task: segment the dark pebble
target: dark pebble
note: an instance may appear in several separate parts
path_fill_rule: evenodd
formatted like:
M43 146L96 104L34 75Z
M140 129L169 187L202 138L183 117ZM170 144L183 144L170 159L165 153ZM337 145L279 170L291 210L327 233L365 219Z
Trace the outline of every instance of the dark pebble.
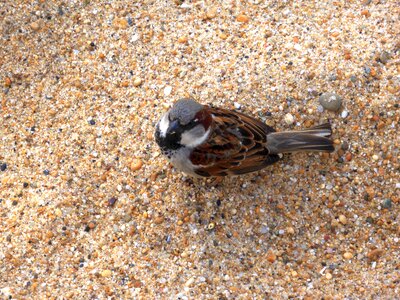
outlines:
M108 206L113 207L117 200L117 198L115 197L111 197L108 201Z
M84 230L85 232L89 232L90 230L90 229L89 225L86 225Z
M0 166L0 170L3 171L5 171L7 168L7 164L6 163L2 163Z
M49 169L48 171L47 169L43 171L44 176L45 175L49 175L50 174Z
M13 206L16 206L18 203L15 199L12 203Z
M379 60L382 64L386 64L390 59L391 57L390 53L386 52L388 51L384 51L380 53Z
M167 235L165 239L168 244L171 242L171 236L169 235Z
M133 26L134 23L131 17L128 17L127 20L129 26Z
M373 218L369 216L369 217L366 218L366 222L370 224L373 224L374 223L374 219Z
M335 75L330 75L328 79L331 81L336 81L337 80L337 76Z
M386 199L386 201L385 199L382 205L382 207L386 209L390 209L392 206L392 201L390 199Z
M91 119L89 122L90 125L95 125L96 124L95 120Z
M341 149L345 151L349 149L349 145L345 140L341 145Z
M216 202L217 206L220 206L221 204L221 200L218 199Z

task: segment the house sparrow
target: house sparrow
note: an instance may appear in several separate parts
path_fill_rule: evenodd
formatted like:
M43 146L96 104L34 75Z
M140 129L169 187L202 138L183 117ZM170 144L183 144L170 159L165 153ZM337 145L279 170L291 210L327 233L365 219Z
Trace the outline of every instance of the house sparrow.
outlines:
M315 127L299 131L277 132L271 127L256 119L236 111L200 104L192 99L181 99L175 103L171 109L163 115L156 126L155 139L163 153L176 168L190 175L206 177L215 176L239 175L259 170L278 161L282 157L281 153L304 151L332 152L334 148L332 140L326 137L332 134L330 123L326 123Z

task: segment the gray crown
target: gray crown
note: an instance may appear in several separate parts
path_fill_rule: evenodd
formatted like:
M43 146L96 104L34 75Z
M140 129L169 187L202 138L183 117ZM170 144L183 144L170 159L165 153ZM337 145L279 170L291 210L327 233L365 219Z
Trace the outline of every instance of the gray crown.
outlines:
M181 125L185 125L192 121L195 117L196 113L203 109L203 106L192 99L188 98L184 98L179 100L173 105L173 106L170 111L169 115L171 120L179 120L179 121Z

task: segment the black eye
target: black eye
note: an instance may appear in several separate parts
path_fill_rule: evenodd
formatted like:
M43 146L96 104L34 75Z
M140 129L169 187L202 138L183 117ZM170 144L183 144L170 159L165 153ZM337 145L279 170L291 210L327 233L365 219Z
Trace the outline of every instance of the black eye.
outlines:
M177 120L175 120L170 122L169 131L171 134L175 134L179 129L181 127L179 121Z

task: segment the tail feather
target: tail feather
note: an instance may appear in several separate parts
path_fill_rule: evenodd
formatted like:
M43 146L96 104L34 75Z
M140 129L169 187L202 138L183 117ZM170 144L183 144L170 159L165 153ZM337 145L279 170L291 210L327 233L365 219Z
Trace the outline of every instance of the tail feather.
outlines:
M271 154L285 153L303 151L313 151L330 152L334 151L333 141L328 138L332 133L331 127L329 123L325 123L311 128L299 131L281 132L275 132L267 135L267 147Z

